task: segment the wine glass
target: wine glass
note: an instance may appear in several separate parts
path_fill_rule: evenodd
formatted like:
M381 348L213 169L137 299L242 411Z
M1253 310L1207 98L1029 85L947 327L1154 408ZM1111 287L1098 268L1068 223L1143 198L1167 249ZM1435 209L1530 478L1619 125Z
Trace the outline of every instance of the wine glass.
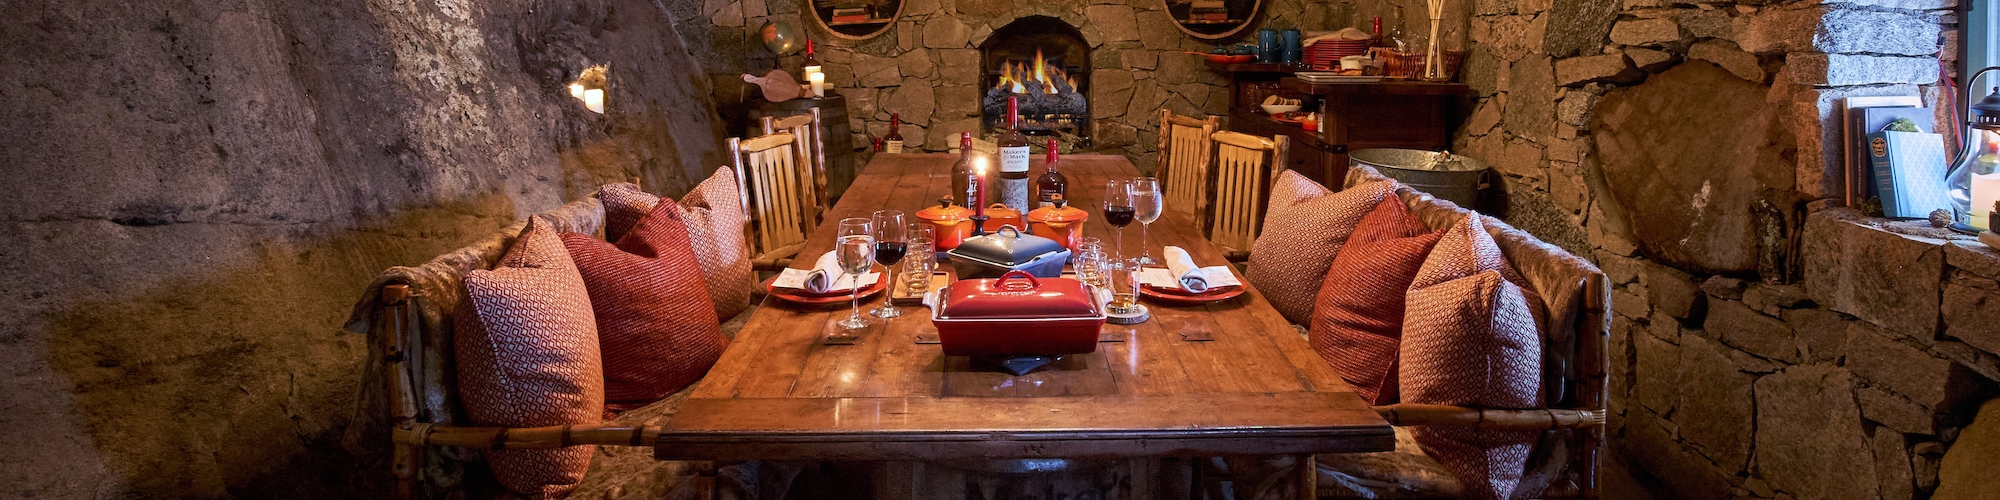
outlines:
M1145 265L1160 265L1159 261L1153 258L1150 253L1150 246L1148 245L1150 224L1160 217L1162 209L1162 198L1158 181L1152 178L1138 178L1132 180L1130 186L1131 198L1134 206L1136 219L1142 223L1142 255L1138 260Z
M897 210L880 210L873 213L874 260L892 270L905 256L907 248L906 229L904 223L904 213ZM886 319L897 317L901 315L900 311L885 300L881 307L872 312L875 316Z
M1122 248L1122 229L1127 226L1133 221L1135 214L1135 208L1133 204L1130 180L1108 180L1103 201L1103 213L1107 222L1118 228L1116 252L1115 258L1122 258L1124 254Z
M836 245L837 259L842 271L850 276L852 286L850 290L852 306L852 313L849 318L838 323L843 327L850 330L857 330L867 328L871 323L859 314L858 303L859 279L873 264L874 245L871 219L862 218L846 218L839 222Z

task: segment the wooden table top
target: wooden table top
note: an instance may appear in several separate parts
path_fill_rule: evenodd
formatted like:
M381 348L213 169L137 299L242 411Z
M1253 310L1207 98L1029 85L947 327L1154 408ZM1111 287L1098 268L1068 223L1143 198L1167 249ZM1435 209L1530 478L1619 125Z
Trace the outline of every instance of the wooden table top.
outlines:
M666 425L655 450L659 459L932 460L984 458L1092 458L1385 451L1394 447L1391 427L1363 402L1254 289L1239 298L1203 306L1170 306L1148 302L1154 319L1138 325L1104 325L1122 342L1100 342L1098 352L1073 356L1021 377L977 366L967 357L944 357L938 344L916 344L918 334L935 333L924 306L912 306L853 345L821 345L824 325L848 315L847 307L804 307L767 297L717 363ZM877 154L811 237L792 266L807 269L818 255L831 250L837 220L892 207L913 216L949 191L949 167L957 157L946 154ZM1096 209L1106 180L1139 175L1123 156L1071 155L1061 161L1071 199L1092 213L1085 232L1115 246L1116 235ZM1222 253L1199 236L1184 213L1171 207L1153 224L1150 242L1157 257L1163 244L1181 246L1203 266L1225 263ZM1127 227L1125 253L1137 256L1140 224ZM1206 331L1213 341L1185 341L1181 331ZM884 295L862 301L863 309L880 305Z

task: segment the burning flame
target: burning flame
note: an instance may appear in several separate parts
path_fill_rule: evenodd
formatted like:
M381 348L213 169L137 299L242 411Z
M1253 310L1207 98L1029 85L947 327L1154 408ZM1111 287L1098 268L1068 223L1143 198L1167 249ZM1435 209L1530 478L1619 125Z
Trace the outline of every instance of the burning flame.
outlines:
M1044 56L1041 49L1037 48L1036 54L1032 62L1018 62L1010 61L1003 64L999 81L995 88L1009 89L1012 93L1027 93L1029 86L1037 88L1039 92L1047 94L1057 94L1061 92L1055 82L1064 82L1072 90L1077 87L1076 79L1066 74L1061 67L1050 65Z

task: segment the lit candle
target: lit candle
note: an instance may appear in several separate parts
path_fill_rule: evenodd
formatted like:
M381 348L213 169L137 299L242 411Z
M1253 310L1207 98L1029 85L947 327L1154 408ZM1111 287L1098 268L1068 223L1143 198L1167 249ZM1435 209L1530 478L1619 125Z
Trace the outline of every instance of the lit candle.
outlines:
M571 83L569 86L569 91L573 98L583 99L585 88L581 83Z
M587 109L593 112L600 114L604 113L604 89L587 89L583 91L583 99Z
M982 156L978 156L975 152L974 166L976 175L975 175L973 188L976 196L974 205L975 209L975 215L983 216L986 203L986 190L984 186L984 182L986 167L986 159Z
M808 76L811 86L811 90L815 98L824 98L825 74L821 72L811 72Z
M1989 174L1971 174L1969 186L1972 200L1970 208L1971 214L1969 224L1976 228L1986 230L1994 230L1989 225L1989 213L1993 210L1996 200L2000 200L2000 172Z

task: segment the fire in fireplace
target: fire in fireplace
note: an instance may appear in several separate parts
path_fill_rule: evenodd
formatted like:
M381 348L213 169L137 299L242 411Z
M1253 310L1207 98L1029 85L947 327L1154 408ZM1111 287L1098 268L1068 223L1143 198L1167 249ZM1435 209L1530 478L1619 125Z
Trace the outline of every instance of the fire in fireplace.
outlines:
M1067 134L1085 138L1089 132L1088 81L1089 47L1077 30L1058 18L1028 15L997 30L981 45L984 95L982 99L983 125L990 130L1004 126L1007 98L1013 96L1019 99L1023 133L1038 135Z

